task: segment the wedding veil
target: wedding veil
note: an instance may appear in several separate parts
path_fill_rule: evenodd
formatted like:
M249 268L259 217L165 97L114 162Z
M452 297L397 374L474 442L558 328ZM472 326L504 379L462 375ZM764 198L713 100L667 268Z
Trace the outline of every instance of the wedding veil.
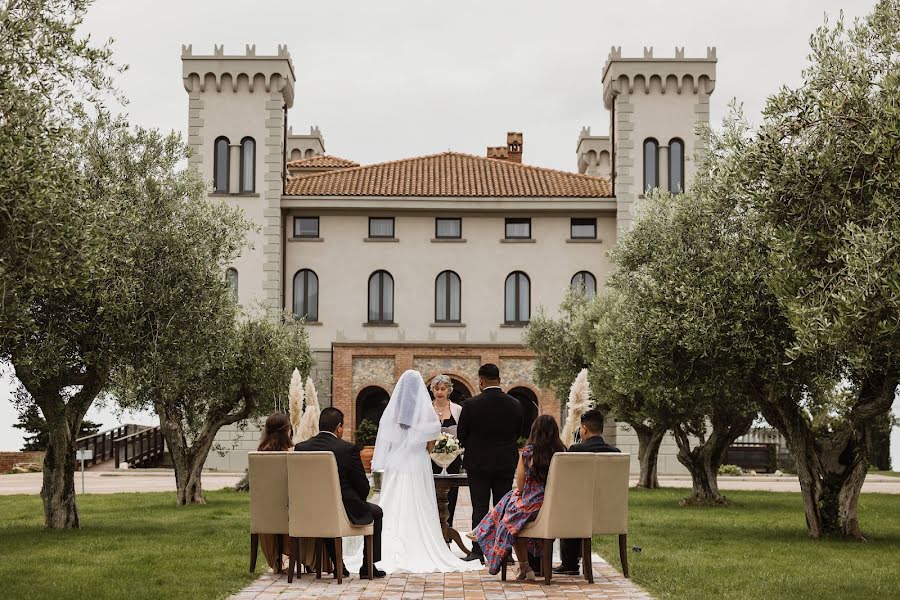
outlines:
M440 422L432 407L431 398L420 373L414 370L408 370L402 374L395 387L388 405L380 420L372 464L372 469L382 471L388 468L396 468L419 454L424 453L427 442L438 439L440 432Z

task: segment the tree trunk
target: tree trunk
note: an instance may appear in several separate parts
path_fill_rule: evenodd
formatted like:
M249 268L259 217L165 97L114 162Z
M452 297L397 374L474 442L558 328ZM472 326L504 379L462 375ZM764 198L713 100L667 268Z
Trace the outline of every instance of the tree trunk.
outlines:
M752 414L747 415L721 414L714 412L710 420L711 429L710 435L695 448L691 448L689 434L680 424L673 429L674 436L679 449L678 459L688 470L692 479L692 492L686 503L695 504L727 504L727 499L721 495L718 486L718 470L730 445L739 437L747 432L752 424L754 418Z
M43 484L40 494L44 508L45 527L55 529L80 528L80 523L76 500L75 485L76 457L75 437L69 427L64 414L61 418L55 418L53 424L48 417L49 437L42 472Z
M637 488L658 489L659 485L657 471L659 449L667 430L665 427L657 425L650 427L641 423L631 424L637 435L639 443L638 455L640 467L640 474Z
M84 373L63 373L49 380L39 380L33 377L26 368L16 368L17 376L42 413L48 425L48 443L42 470L42 488L40 494L44 508L45 527L53 529L80 528L80 521L76 501L75 485L76 457L76 441L84 416L102 387L103 378L90 368ZM79 384L82 388L70 396L63 390Z
M760 404L767 421L783 434L796 462L809 535L814 538L832 535L865 540L858 522L857 507L858 499L869 466L870 422L890 410L897 385L897 377L878 376L867 379L861 387L860 395L844 425L833 431L817 436L805 412L791 396L770 394L762 395Z
M194 504L206 504L202 488L202 470L216 434L220 426L207 426L192 440L188 440L176 411L171 410L159 401L155 406L175 470L177 502L179 506Z

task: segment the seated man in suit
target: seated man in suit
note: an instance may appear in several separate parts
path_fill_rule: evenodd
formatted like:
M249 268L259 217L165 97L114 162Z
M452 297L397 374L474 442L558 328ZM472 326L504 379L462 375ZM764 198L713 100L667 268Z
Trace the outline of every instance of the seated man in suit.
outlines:
M583 414L581 418L580 434L581 442L574 444L568 448L568 452L620 452L619 449L606 443L601 435L603 429L604 417L603 413L596 409L592 409ZM576 539L563 539L560 545L561 565L552 569L554 574L579 575L579 561L581 550L581 541Z
M351 522L358 525L374 524L373 549L373 561L377 563L381 558L381 538L383 514L382 509L377 505L367 502L370 486L360 456L358 447L342 440L344 428L344 415L339 409L328 407L321 411L319 422L320 434L295 446L295 451L331 451L335 457L339 477L342 500L348 517ZM336 551L333 540L325 539L325 545L334 563ZM360 570L360 578L368 578L368 565L364 563ZM386 572L373 568L374 577L384 577ZM350 574L342 564L334 568L343 568L345 577Z

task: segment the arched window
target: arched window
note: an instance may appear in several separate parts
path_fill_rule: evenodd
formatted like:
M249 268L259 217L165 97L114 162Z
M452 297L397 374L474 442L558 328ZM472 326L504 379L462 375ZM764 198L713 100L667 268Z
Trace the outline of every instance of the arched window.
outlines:
M659 146L657 139L649 138L644 141L643 147L644 159L643 182L643 191L647 192L659 186L659 166L658 162Z
M580 271L574 275L571 281L571 288L582 291L587 298L592 298L596 295L597 287L594 275L586 271Z
M241 156L240 187L241 193L251 193L255 191L255 164L256 160L255 141L252 137L245 137L241 142Z
M669 175L668 188L671 193L676 194L680 193L684 191L684 164L685 160L684 153L684 142L678 138L674 138L669 142L668 163L668 171Z
M394 319L393 301L394 299L394 284L392 276L386 271L380 270L375 272L370 276L368 286L368 323L393 323Z
M228 193L230 176L229 169L229 140L225 137L218 137L214 144L214 181L215 191L221 193Z
M505 287L505 324L521 325L526 324L530 319L530 281L527 275L521 271L517 271L512 273L507 277Z
M236 303L238 300L238 271L233 268L229 268L226 272L226 280L231 290L233 297Z
M461 285L460 277L454 271L444 271L437 276L435 284L435 322L449 322L460 323Z
M305 153L305 158L311 158L315 156L315 153L313 149L307 149Z
M304 269L297 272L294 277L293 294L293 312L296 318L304 318L308 321L314 322L318 321L318 314L319 284L317 275L312 271L308 269Z

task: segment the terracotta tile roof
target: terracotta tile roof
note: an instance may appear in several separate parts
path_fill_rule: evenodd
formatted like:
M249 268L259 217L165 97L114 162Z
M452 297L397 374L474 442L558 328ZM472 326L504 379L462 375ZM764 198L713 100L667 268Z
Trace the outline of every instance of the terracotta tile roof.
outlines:
M286 184L286 196L356 196L487 197L611 197L610 185L606 179L452 152L289 178Z
M287 167L295 169L301 169L308 168L312 169L335 168L340 168L359 167L359 163L343 158L326 155L294 160L287 163Z

